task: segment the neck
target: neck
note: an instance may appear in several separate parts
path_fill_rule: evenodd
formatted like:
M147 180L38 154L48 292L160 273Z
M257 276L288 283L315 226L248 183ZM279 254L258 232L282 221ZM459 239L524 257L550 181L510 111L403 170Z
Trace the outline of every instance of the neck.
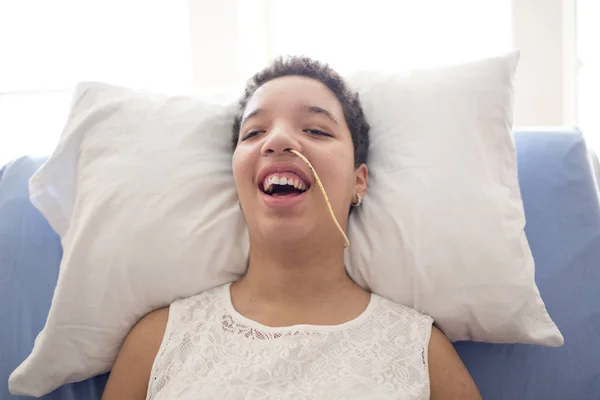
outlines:
M251 242L248 271L246 275L240 280L239 285L244 287L244 291L257 303L263 303L285 305L293 305L297 307L309 307L326 302L359 288L347 275L344 264L344 251L343 246L336 245L328 246L316 243L308 243L304 245L293 244L278 246Z

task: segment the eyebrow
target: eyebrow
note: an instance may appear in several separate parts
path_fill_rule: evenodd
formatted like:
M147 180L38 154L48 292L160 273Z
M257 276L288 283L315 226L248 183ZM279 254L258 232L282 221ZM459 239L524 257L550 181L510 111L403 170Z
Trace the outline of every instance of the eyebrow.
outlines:
M240 126L243 126L246 121L252 118L257 116L265 111L265 109L261 108L257 108L242 118L241 123L240 121Z
M306 111L310 113L320 114L325 116L332 121L337 124L339 124L332 114L332 113L327 110L317 106L311 106L306 105L301 107Z
M300 107L304 111L310 113L323 115L338 125L339 123L335 118L331 112L323 108L316 106L304 105ZM261 108L257 108L243 117L240 123L240 126L243 126L246 121L263 113L268 110Z

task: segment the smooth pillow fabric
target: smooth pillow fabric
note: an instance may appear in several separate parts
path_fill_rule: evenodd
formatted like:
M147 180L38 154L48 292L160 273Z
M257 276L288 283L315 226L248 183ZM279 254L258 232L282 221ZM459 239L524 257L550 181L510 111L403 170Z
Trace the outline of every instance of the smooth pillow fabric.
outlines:
M149 95L101 84L86 84L79 86L67 125L56 152L31 181L32 200L63 239L64 255L51 311L30 357L11 375L10 386L14 393L43 394L57 386L108 371L127 332L143 314L179 299L236 279L245 272L248 247L247 231L237 200L231 169L230 131L235 105L219 105L189 98ZM464 339L562 345L562 337L545 310L534 282L534 266L523 230L524 220L510 131L512 120L512 84L518 53L459 66L394 77L360 73L348 79L360 91L367 118L372 126L370 156L371 187L362 207L353 214L349 232L352 245L346 254L349 273L358 282L381 295L429 314L452 340Z
M135 322L152 310L169 304L179 297L186 297L235 278L244 271L248 247L244 220L238 206L231 166L231 148L229 136L234 108L187 98L140 94L128 89L90 83L77 88L65 130L54 153L30 182L31 199L62 238L63 252L58 281L46 325L38 337L32 353L10 377L9 386L12 393L39 396L65 383L83 380L109 370L124 338Z
M534 281L534 263L524 230L525 218L518 180L514 143L511 135L513 112L513 80L520 53L513 53L508 56L439 69L417 71L406 75L364 73L350 77L350 81L359 92L365 113L372 127L369 167L369 189L364 206L349 227L350 236L357 245L349 248L347 263L351 275L375 292L433 316L450 340L533 343L553 346L562 345L562 337L549 317Z

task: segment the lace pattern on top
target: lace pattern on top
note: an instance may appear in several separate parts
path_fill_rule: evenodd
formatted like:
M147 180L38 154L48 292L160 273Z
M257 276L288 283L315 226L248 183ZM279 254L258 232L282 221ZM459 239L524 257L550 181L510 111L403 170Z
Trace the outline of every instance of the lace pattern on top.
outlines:
M404 306L399 305L373 294L369 306L358 318L344 324L333 326L300 325L278 328L267 327L243 317L231 306L230 283L189 298L177 301L171 304L166 332L152 369L147 396L148 400L218 398L223 400L240 399L429 399L429 380L427 355L432 319Z

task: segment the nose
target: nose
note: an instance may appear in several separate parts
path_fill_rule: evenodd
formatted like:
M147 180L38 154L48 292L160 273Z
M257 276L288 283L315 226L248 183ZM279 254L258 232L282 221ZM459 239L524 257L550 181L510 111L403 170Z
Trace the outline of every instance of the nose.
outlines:
M300 144L292 128L285 126L281 126L277 127L274 127L268 134L261 149L262 156L270 154L281 155L289 149L295 149L302 152Z

